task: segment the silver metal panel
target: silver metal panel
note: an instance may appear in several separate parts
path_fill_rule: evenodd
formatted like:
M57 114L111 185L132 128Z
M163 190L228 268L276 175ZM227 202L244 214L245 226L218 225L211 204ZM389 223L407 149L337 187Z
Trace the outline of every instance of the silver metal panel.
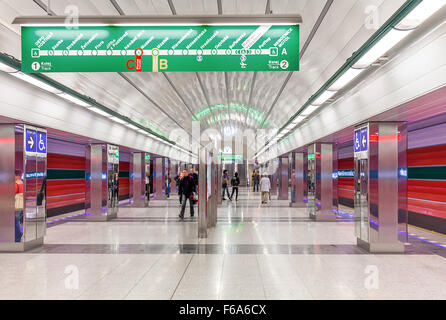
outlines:
M132 169L133 169L132 173L133 179L130 181L132 186L132 196L131 200L132 202L132 206L137 207L147 207L148 205L147 199L145 196L145 177L146 173L145 158L145 153L133 153L131 156Z
M289 192L289 161L288 157L281 157L279 160L279 169L278 174L279 186L279 190L278 199L281 200L288 200Z
M161 158L155 158L153 161L153 178L154 196L153 200L166 200L165 191L165 159L167 158L163 158L159 157Z
M36 172L37 162L36 156L29 156L29 155L25 157L24 174L24 200L25 204L23 221L24 223L23 237L25 242L35 240L37 237L37 207L36 203L37 193L37 178L31 174Z
M369 130L369 150L366 154L355 153L355 205L356 225L355 229L358 240L358 245L371 252L390 253L404 252L404 244L407 240L407 127L405 123L383 122L372 122L368 124Z
M23 160L23 151L16 149L15 143L16 139L23 141L23 133L21 138L15 136L14 124L0 124L0 145L1 149L0 156L0 233L0 244L14 243L15 239L15 207L14 202L15 197L14 186L15 176L16 162L16 158L20 156Z
M336 215L338 207L337 200L337 153L336 146L332 144L316 143L314 148L315 152L314 192L315 192L314 210L310 209L310 217L318 221L336 221Z
M291 181L291 199L290 206L297 207L306 207L307 203L308 191L308 157L306 151L305 153L292 153L292 162L289 166L292 168Z
M277 196L278 186L278 175L279 165L278 160L277 158L270 161L271 168L269 168L269 172L273 172L272 173L269 178L270 178L271 184L271 192L270 190L271 197L276 196Z
M198 197L199 201L198 206L198 238L206 238L207 236L208 219L207 212L207 177L206 173L207 171L207 167L206 163L208 152L206 148L200 148L199 165L199 180Z
M37 172L39 173L37 179L37 194L42 193L43 199L41 203L37 203L36 224L36 228L37 238L43 238L46 233L46 202L47 196L46 192L47 166L47 157L37 157Z
M219 15L174 16L170 15L162 16L144 16L140 15L130 16L79 16L78 21L79 25L86 24L105 24L109 25L118 24L140 24L144 25L151 24L162 24L166 25L177 24L216 24L237 23L270 24L280 23L283 24L298 24L302 22L300 15L268 15L259 14L255 15L227 15L223 16ZM23 25L30 24L61 24L65 23L67 17L63 16L21 16L14 19L12 24L19 24Z
M396 124L380 124L379 129L378 156L378 213L379 229L378 242L389 243L396 242L398 239L397 235L398 227L398 138L398 129Z
M94 221L106 220L107 210L107 172L106 168L107 162L106 146L101 144L86 145L87 168L86 169L86 183L88 186L86 189L86 196L89 200L89 205L86 209L88 219Z

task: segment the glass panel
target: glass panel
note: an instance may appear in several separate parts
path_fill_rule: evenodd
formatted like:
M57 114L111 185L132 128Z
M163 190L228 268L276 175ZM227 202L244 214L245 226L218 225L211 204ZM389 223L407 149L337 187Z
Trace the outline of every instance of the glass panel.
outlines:
M31 241L37 238L37 232L36 199L37 193L36 191L37 187L36 156L26 156L25 165L25 173L24 177L25 185L25 192L24 196L25 204L24 225L25 241Z

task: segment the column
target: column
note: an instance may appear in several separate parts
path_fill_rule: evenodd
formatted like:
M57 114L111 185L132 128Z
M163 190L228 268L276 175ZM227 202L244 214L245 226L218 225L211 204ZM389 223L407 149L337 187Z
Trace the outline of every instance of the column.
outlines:
M402 253L405 249L404 243L407 242L407 136L407 124L403 122L370 122L355 128L354 139L355 167L355 227L358 245L373 253Z
M166 200L165 189L165 158L161 157L160 157L153 159L153 180L154 196L153 200Z
M86 216L89 221L106 221L117 217L119 184L119 147L105 144L92 144L86 146L86 183L85 206Z
M288 172L289 168L289 162L288 155L282 157L280 157L279 160L278 178L279 182L279 189L278 200L288 200L288 196L289 176Z
M131 153L130 170L130 187L131 193L130 202L133 207L148 207L148 200L145 194L145 184L146 168L146 164L145 153Z
M291 174L291 198L290 207L307 207L307 193L308 189L307 185L308 181L308 157L306 152L293 152L291 155L291 162L290 167L292 171Z
M277 196L277 189L278 191L277 184L277 180L279 168L278 165L278 159L275 159L270 162L270 165L272 165L272 167L270 170L272 171L272 175L270 176L271 188L271 196Z
M337 149L335 144L327 143L316 143L310 148L315 152L314 157L315 164L314 169L314 192L315 194L314 207L309 208L310 218L311 218L317 221L336 221L338 209L337 188Z
M198 197L199 201L198 208L198 238L206 238L207 236L208 221L207 210L207 166L206 164L208 152L205 148L200 148L199 155L199 180Z
M0 214L0 252L21 252L43 245L46 228L46 193L47 163L46 159L47 153L47 131L43 129L21 124L0 124ZM16 183L22 186L23 192L20 197L15 195Z

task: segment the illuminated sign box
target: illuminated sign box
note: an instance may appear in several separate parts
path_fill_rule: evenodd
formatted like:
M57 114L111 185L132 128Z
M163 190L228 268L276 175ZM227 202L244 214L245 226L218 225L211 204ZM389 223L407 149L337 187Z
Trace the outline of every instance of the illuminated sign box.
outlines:
M22 26L21 32L22 46L22 72L28 73L65 72L199 72L222 71L299 71L299 24L262 24L255 25L102 25L92 26L80 25L70 29L63 25Z

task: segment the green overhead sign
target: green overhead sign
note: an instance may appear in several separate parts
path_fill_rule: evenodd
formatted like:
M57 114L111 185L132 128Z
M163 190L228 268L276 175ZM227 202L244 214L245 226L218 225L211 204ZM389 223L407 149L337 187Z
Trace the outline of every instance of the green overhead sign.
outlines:
M80 26L76 28L67 28L63 26L22 26L22 71L27 73L42 72L173 72L228 71L299 71L299 25L231 25L211 26L207 25L175 26Z
M244 160L244 159L243 155L218 155L219 158L223 161L229 161L233 162L234 161L240 162Z

